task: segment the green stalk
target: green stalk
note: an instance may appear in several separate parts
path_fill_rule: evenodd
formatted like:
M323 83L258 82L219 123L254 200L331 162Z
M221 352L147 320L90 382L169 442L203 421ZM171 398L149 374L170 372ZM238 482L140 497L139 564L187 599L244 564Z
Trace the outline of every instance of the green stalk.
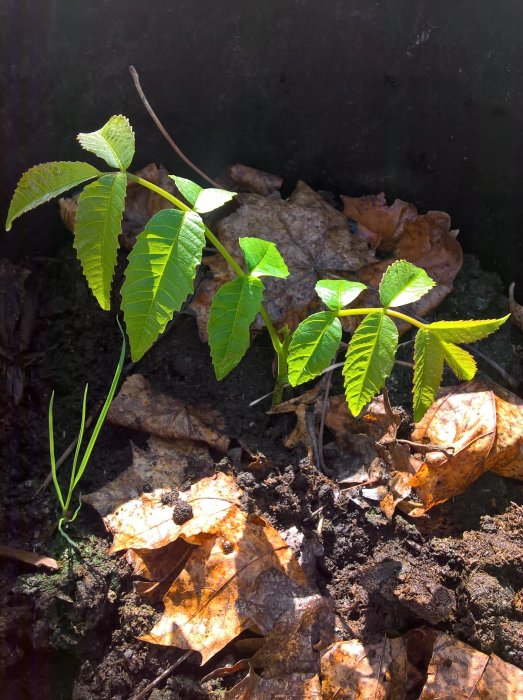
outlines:
M366 315L372 313L380 312L384 313L388 316L398 318L418 328L423 329L427 326L423 323L405 314L394 310L381 307L372 307L370 308L365 308L347 309L339 311L337 315L341 317L357 315Z

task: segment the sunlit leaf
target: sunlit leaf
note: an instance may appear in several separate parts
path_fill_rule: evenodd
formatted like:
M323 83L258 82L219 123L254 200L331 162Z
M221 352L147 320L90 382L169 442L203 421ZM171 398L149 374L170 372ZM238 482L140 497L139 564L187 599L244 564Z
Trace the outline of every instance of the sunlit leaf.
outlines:
M349 344L345 364L343 370L347 403L353 415L357 416L368 402L380 392L392 368L398 340L398 332L396 326L390 318L379 312L375 312L367 315L357 328Z
M236 193L216 188L202 188L191 180L173 175L169 175L175 182L178 189L194 210L200 213L206 213L216 209L222 206L236 196Z
M357 298L361 292L367 288L365 284L359 282L355 282L344 280L319 280L315 286L315 290L327 307L332 310L336 311L341 309L349 304Z
M93 153L104 160L109 166L125 171L130 165L134 155L135 147L135 138L133 130L127 118L121 115L111 117L103 127L95 132L78 134L77 138L82 147L86 150Z
M413 400L414 418L416 422L420 421L433 402L442 380L444 357L444 350L439 338L428 330L420 329L416 334L414 353Z
M444 354L444 359L458 379L467 381L472 379L475 375L477 368L474 357L466 350L456 345L444 341L440 341Z
M203 221L196 213L168 209L161 211L151 218L143 232L138 237L129 259L122 288L122 306L130 342L132 358L136 361L141 358L163 331L175 312L179 310L189 294L193 291L196 267L200 262L205 241Z
M209 342L211 349L211 355L217 379L221 380L239 363L249 346L250 338L249 328L260 308L262 302L264 286L260 279L248 277L239 277L223 285L214 296L210 309L208 328Z
M34 166L24 173L19 181L10 205L6 222L6 230L10 231L13 220L22 214L42 204L80 184L101 175L101 172L89 164L81 162L51 162Z
M320 312L312 315L300 323L293 335L288 354L288 375L291 385L296 386L312 379L320 374L331 362L341 341L342 335L341 322L332 312Z
M118 241L125 202L126 186L126 177L123 172L103 176L97 181L86 186L78 199L78 207L75 221L74 244L89 286L103 310L110 310L110 294L113 275L117 257Z
M395 307L405 305L416 301L425 295L431 288L435 286L435 282L427 274L424 270L404 260L398 260L388 267L383 276L379 288L379 292L381 303L387 307Z
M243 251L248 271L251 277L272 276L272 277L285 278L289 276L289 271L282 256L274 243L262 239L250 237L241 237L238 242Z
M442 340L447 342L456 343L472 342L483 339L498 329L502 324L506 322L510 315L510 314L502 318L498 319L443 321L438 321L430 324L426 327Z

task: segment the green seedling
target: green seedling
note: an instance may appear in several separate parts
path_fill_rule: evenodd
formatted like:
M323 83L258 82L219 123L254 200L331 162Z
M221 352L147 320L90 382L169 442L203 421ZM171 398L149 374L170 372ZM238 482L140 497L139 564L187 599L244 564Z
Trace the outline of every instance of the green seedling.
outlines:
M54 391L51 396L48 415L49 444L52 478L55 490L61 509L61 514L58 521L58 528L61 534L72 547L77 547L76 543L69 537L64 528L75 520L80 510L82 504L79 496L79 504L75 511L71 514L71 505L74 494L85 471L114 396L124 363L126 348L125 336L118 321L119 328L122 334L122 346L119 359L107 397L99 414L83 456L80 461L80 456L86 421L86 409L88 390L88 385L85 386L83 397L80 428L72 465L67 493L65 496L58 481L54 442L53 408L54 400Z
M79 197L73 241L89 287L103 309L108 310L127 184L132 181L164 197L175 209L164 209L152 217L139 235L129 258L121 293L123 310L133 361L139 360L165 330L166 326L194 289L194 281L206 240L223 256L236 276L219 289L211 302L208 331L212 362L218 379L223 379L241 360L250 344L250 326L258 314L262 316L277 356L278 368L272 403L280 403L285 385L295 386L316 377L330 365L342 338L340 317L359 314L365 317L351 339L343 371L348 407L357 416L372 397L380 392L393 366L398 337L394 318L401 319L417 328L413 390L415 420L420 420L433 401L441 380L445 361L460 379L470 379L477 369L473 357L458 344L479 340L495 330L508 318L480 321L445 321L427 324L395 309L421 299L435 284L423 270L405 261L397 261L385 271L379 290L381 308L347 308L365 288L363 284L341 280L321 280L315 288L328 309L304 320L293 333L287 328L276 330L263 304L264 287L262 276L286 278L290 273L275 244L256 237L239 238L245 265L244 270L204 222L201 215L220 207L236 194L215 188L204 189L190 180L171 175L185 201L128 171L134 154L134 132L125 116L113 116L99 131L77 136L82 147L103 159L115 171L103 172L85 162L56 162L35 166L25 173L18 184L9 209L6 226L8 231L15 217L89 180Z

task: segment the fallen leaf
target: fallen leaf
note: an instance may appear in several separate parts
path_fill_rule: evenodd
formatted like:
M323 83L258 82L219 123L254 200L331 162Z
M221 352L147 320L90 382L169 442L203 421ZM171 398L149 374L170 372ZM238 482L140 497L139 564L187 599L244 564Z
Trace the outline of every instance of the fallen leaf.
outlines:
M318 675L300 674L292 674L286 678L263 678L252 672L225 695L225 700L289 700L293 699L300 700L322 700L320 683Z
M500 474L523 480L523 400L492 382L487 383L476 380L457 386L440 390L436 401L412 433L412 441L433 444L452 449L454 453L449 456L442 452L430 451L426 453L423 464L411 481L412 488L416 488L424 506L410 514L416 516L460 493L485 471L492 470Z
M235 188L239 191L249 191L264 196L270 195L280 189L284 180L280 177L239 163L232 166L228 169L227 174L234 184Z
M32 566L48 568L53 571L59 570L60 566L56 560L50 557L33 552L7 546L0 546L0 558L7 558L23 562Z
M218 224L217 232L221 241L239 263L243 265L243 257L237 239L249 232L260 238L274 242L285 260L291 274L286 280L266 278L265 304L272 321L279 327L286 324L293 328L308 314L321 308L321 302L314 289L317 279L340 276L349 276L374 258L365 242L351 234L346 220L342 213L330 206L323 198L301 181L288 201L275 196L266 198L255 194L240 194L237 198L239 206L237 210ZM218 256L205 260L217 278L205 284L205 293L198 294L190 306L196 312L200 337L205 340L208 314L208 299L223 282L232 278L232 271L225 267ZM263 323L259 317L253 327L258 330L263 327Z
M132 444L133 461L131 466L113 480L94 493L82 496L82 500L88 503L98 511L101 516L105 517L116 510L119 506L129 501L140 498L144 493L159 490L178 489L186 480L189 466L203 475L213 468L214 462L206 445L188 440L166 440L153 435L149 437L147 450L143 450Z
M407 659L405 643L402 638L385 638L380 643L365 645L357 639L336 642L323 653L321 661L321 676L322 700L360 700L393 700L404 697L407 675Z
M429 664L426 683L420 695L420 700L431 700L451 697L457 700L523 700L523 671L514 666L503 661L494 654L488 656L442 632L436 632L432 656Z
M205 405L187 404L166 394L155 392L145 378L138 373L127 378L113 402L107 416L108 422L126 428L143 431L165 439L183 439L206 443L211 447L225 453L228 448L230 440L224 433L224 421L219 412Z
M305 577L289 547L275 530L265 521L257 515L248 515L234 506L214 531L214 536L207 536L198 547L194 549L183 570L164 597L165 610L163 616L151 631L139 639L153 643L195 649L202 654L202 665L245 629L259 630L243 605L243 600L249 600L258 593L258 584L261 573L274 567L300 585L306 586Z

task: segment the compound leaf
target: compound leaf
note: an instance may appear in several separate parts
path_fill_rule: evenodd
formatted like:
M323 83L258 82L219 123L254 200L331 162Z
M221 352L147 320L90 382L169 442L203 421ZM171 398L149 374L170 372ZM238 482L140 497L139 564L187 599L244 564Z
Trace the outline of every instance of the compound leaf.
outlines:
M405 260L398 260L388 267L383 276L379 288L379 292L381 303L386 307L395 307L405 305L416 301L425 295L431 288L435 286L435 282L427 274L424 270Z
M222 286L213 297L210 309L208 327L209 342L211 350L211 355L217 379L221 380L239 363L249 346L250 337L249 328L259 311L263 296L264 286L260 279L248 277L238 277Z
M510 314L502 318L498 319L443 321L439 321L429 324L427 328L445 342L457 343L472 342L483 339L498 329L509 318Z
M428 330L420 329L417 333L415 341L414 356L413 397L414 421L419 422L433 402L442 380L444 357L444 349L438 337Z
M398 331L392 320L383 313L375 312L367 315L357 328L349 344L346 359L343 370L347 403L353 415L357 416L368 402L380 392L392 368L398 340Z
M10 231L13 220L22 214L48 201L62 193L102 174L99 170L89 164L81 162L60 162L47 163L34 166L24 173L19 181L10 205L6 222L6 230Z
M315 287L317 293L328 308L334 311L338 311L355 300L363 290L367 288L363 283L344 280L319 280Z
M132 359L136 361L140 359L163 331L175 312L179 310L189 294L193 291L196 268L201 261L202 251L205 244L204 225L197 213L166 209L153 216L140 234L130 255L122 291L122 306L130 342Z
M293 335L288 352L288 377L292 386L296 386L312 379L320 374L331 362L341 341L342 335L341 321L331 312L320 312L312 315L300 323Z
M206 213L218 208L236 196L236 193L216 188L202 188L191 180L173 175L169 175L175 182L178 189L194 210L200 213Z
M86 150L93 153L104 160L109 165L120 170L126 170L130 166L135 150L135 138L133 130L127 118L121 115L111 117L103 127L95 132L78 134L77 138L82 147Z
M440 340L441 345L444 353L444 359L458 379L469 381L474 377L477 369L476 363L474 357L466 350L456 345Z
M239 244L243 251L247 268L251 277L272 276L272 277L285 278L289 276L289 271L282 256L273 242L253 237L243 237L239 239Z
M110 310L110 292L117 255L118 241L125 202L126 184L126 176L123 172L103 176L97 181L86 186L78 198L78 208L75 221L74 244L89 286L102 309Z

